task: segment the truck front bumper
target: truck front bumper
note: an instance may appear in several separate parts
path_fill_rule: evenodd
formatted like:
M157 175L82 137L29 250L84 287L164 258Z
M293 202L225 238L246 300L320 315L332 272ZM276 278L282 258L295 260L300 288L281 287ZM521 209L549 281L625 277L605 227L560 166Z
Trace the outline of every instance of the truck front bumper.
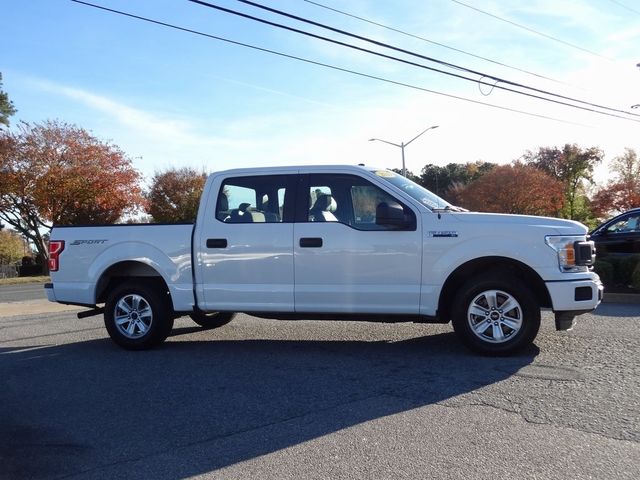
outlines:
M586 279L563 281L557 281L545 282L552 301L552 308L555 314L556 330L568 330L572 328L573 324L573 318L577 315L589 312L593 310L601 303L603 296L604 288L597 274L591 273L590 278Z

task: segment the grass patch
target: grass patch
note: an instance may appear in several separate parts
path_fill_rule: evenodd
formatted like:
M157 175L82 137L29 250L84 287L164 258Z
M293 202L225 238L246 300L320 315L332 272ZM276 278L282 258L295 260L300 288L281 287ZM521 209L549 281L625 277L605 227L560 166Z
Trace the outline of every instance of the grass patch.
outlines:
M50 276L30 276L28 277L20 277L8 278L0 279L0 286L3 285L30 284L28 283L43 283L50 282Z

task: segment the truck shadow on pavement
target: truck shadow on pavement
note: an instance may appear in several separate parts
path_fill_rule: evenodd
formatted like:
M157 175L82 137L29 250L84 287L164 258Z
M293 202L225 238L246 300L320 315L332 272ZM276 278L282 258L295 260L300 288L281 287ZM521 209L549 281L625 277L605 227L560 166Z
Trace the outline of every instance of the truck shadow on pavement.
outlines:
M177 479L210 472L312 440L358 424L443 401L508 378L533 361L538 352L536 346L520 356L505 358L478 357L466 351L451 332L394 342L267 340L170 341L153 351L124 352L105 339L30 349L0 348L0 376L4 385L0 392L0 461L3 478L134 478ZM189 333L195 329L177 329L176 334Z
M601 303L594 312L590 313L595 316L628 318L629 317L636 317L640 316L640 305L636 304L621 304Z

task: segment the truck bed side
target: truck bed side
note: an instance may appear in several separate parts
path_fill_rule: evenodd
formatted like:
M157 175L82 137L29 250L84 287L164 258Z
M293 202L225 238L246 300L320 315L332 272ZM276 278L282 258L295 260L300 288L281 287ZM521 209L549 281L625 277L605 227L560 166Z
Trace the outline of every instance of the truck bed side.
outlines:
M174 311L191 311L194 305L192 276L191 247L192 224L181 224L165 225L147 224L149 225L128 225L69 227L54 227L51 234L51 240L64 240L64 248L59 256L59 270L51 273L55 301L93 306L104 301L102 294L110 283L122 278L141 277L153 277L164 282L171 293Z

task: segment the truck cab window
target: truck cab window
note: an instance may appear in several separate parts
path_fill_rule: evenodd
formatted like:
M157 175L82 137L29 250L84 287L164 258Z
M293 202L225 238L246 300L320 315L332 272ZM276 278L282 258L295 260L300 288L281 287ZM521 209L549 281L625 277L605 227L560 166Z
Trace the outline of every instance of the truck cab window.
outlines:
M415 216L412 211L391 195L362 177L351 175L329 175L320 174L309 176L309 212L307 222L339 222L358 230L376 231L385 230L415 230ZM389 204L403 210L407 218L406 229L399 220L393 224L379 221L378 215L382 206L387 213Z
M337 209L337 203L331 192L331 188L326 186L310 186L309 204L310 204L308 220L314 222L337 222L338 218L334 214Z
M354 213L354 222L360 229L367 230L373 230L380 229L376 222L376 213L378 205L384 202L388 204L397 204L398 202L388 194L377 187L372 185L353 185L350 191Z
M218 197L215 216L217 220L226 223L274 223L293 221L286 217L288 213L286 202L287 194L291 189L288 184L292 182L291 176L256 176L252 177L240 177L227 179L221 187Z

